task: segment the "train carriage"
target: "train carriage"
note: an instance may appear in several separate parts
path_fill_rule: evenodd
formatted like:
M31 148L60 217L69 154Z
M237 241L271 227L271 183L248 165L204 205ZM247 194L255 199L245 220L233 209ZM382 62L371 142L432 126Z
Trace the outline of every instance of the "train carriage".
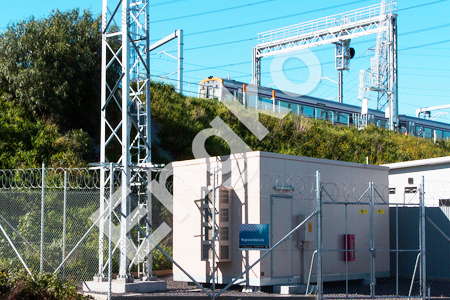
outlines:
M305 95L300 95L260 86L249 85L229 78L225 79L211 76L200 82L198 92L198 98L215 99L221 101L224 99L236 99L245 106L265 110L271 110L279 112L290 112L312 118L326 120L336 124L351 126L364 126L368 124L374 124L379 127L388 128L388 118L386 118L384 111L369 109L367 114L361 114L361 107L353 105L326 100ZM403 115L399 115L399 122L396 130L409 135L417 136L429 139L450 139L450 124L426 119Z

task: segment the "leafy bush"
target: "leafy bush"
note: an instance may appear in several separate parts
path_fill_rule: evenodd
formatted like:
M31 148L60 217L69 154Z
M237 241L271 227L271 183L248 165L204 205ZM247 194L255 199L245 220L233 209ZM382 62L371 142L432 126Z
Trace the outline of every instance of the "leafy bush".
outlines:
M70 300L87 299L87 298L77 293L77 287L71 282L60 278L58 274L42 273L33 274L34 279L23 269L10 269L0 268L0 299L18 299L25 300L30 299L37 300L41 299L50 300Z
M153 260L152 269L155 270L168 270L172 269L172 263L159 249L155 248L153 250ZM162 245L161 247L166 253L172 257L173 255L173 249L171 245Z

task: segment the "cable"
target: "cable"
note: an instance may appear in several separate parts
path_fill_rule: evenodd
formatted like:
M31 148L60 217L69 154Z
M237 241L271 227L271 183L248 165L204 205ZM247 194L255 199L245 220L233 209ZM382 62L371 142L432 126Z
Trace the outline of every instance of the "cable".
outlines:
M400 49L397 51L402 51L414 49L428 46L433 45L445 43L450 42L450 39L446 40L445 40L431 43L419 45L405 48Z
M200 67L200 69L196 69L184 71L184 73L207 70L212 69L216 69L225 71L238 73L245 74L250 74L246 72L244 72L229 70L219 69L221 68L230 66L234 66L246 64L250 63L249 61L245 61L245 62L230 64L220 66L210 67L202 65L195 64L189 63L184 63L184 65L190 65L198 67ZM160 60L174 62L176 62L175 61L162 58L158 59Z
M398 9L397 12L400 11L401 11L417 8L425 6L434 4L444 2L448 0L438 0L440 1L436 1L422 4L418 5L405 8L401 9Z
M188 0L172 0L170 1L163 2L152 4L150 4L149 7L153 7L165 5L170 4L186 1Z
M249 39L245 39L239 40L226 42L207 45L190 48L184 49L184 51L188 51L192 50L208 48L213 47L220 46L249 41L258 39L256 38L247 38ZM450 23L446 23L448 24L444 24L436 26L420 29L404 33L401 33L397 36L403 36L422 32L434 30L443 28L448 27L450 26ZM369 42L370 41L361 41L357 42L354 42L353 45L357 45ZM316 52L320 51L324 51L328 49L324 48L321 48L321 49L316 50ZM427 5L437 3L443 1L436 1L438 2L434 2L426 4ZM170 51L169 53L173 53L177 51L175 49L174 51ZM151 55L155 55L157 54L153 54ZM416 7L411 7L413 8L417 7L415 6ZM446 1L448 0L443 0Z
M429 68L425 68L409 67L401 67L401 69L414 69L425 70L440 71L450 71L449 69L441 69Z
M259 24L263 22L269 22L281 19L289 18L312 13L319 12L335 8L341 8L339 7L370 1L368 0L363 0L361 1L356 1L348 2L343 4L335 5L323 8L311 10L309 11L293 14L262 20L246 23L233 26L230 26L214 29L198 32L183 35L186 36L184 37L195 35L212 32L219 31L236 28L252 25ZM160 40L158 39L156 40L152 40L155 41Z
M208 14L216 13L230 10L242 8L254 5L262 4L265 3L274 1L276 0L266 0L264 1L263 1L237 6L221 9L210 11L199 13L188 15L181 16L167 19L163 19L149 22L152 24L169 21L182 19L192 17L200 16Z
M324 11L325 10L336 8L353 4L357 4L359 3L369 1L367 0L358 1L355 1L349 2L342 4L335 5L323 8L316 9L304 12L277 17L268 19L251 22L237 25L224 27L220 28L203 31L191 33L184 36L189 36L207 33L211 32L215 32L224 30L236 28L252 25L259 24L263 22L269 22L277 20L289 18L307 14Z
M404 89L421 90L424 90L437 91L450 92L450 90L440 89L429 89L420 87L410 88L406 87L402 87L402 91Z
M213 47L226 45L243 42L254 40L258 39L256 38L251 38L247 39L239 40L227 42L215 44L202 46L190 48L184 49L184 51L188 51L192 50L208 48Z
M424 96L432 97L447 98L450 96L446 95L435 95L425 94L409 93L401 93L401 95L405 95Z
M426 75L427 77L431 77L446 78L450 78L450 76L440 75ZM419 74L403 73L399 73L399 75L417 76L423 76L423 74Z
M398 34L398 36L404 36L406 35L418 33L432 30L439 29L443 28L448 27L450 26L450 23L445 24L441 25L426 28L412 31L404 33Z

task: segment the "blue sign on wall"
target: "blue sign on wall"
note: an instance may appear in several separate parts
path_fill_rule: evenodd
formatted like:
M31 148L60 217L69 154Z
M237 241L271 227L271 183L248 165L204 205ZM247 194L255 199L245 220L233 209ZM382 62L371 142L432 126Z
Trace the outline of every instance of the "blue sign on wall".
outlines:
M269 224L240 224L239 229L239 249L243 250L260 249L268 249L270 241L269 240L269 236L270 232L269 228Z

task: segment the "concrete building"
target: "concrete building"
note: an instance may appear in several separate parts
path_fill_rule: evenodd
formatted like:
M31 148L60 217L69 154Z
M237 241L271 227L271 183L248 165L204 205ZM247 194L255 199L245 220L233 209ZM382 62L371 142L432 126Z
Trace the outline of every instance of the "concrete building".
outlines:
M396 163L388 164L383 165L390 168L389 174L390 202L409 204L407 203L419 204L419 198L418 189L422 183L422 177L425 181L425 194L424 198L426 207L441 207L450 206L450 203L446 205L450 198L450 156L444 157L420 160Z
M248 250L239 241L240 229L248 225L254 229L256 225L268 226L269 234L268 247L272 246L316 210L316 171L320 171L324 188L323 202L347 201L347 204L323 204L323 248L328 249L323 256L324 281L345 280L345 270L348 269L347 279L361 279L370 277L370 253L361 249L370 249L370 226L366 192L370 182L386 188L388 184L388 168L377 166L262 152L257 151L223 157L215 157L177 162L173 163L174 184L173 193L174 200L173 215L173 257L193 278L202 283L210 283L212 279L212 230L213 186L216 187L215 200L217 240L214 245L216 249L217 283L228 283L264 254L264 249ZM259 286L307 283L313 254L317 247L317 223L315 216L246 274L238 284L249 286ZM385 205L380 207L384 214L374 214L375 248L389 249L389 209ZM375 267L377 277L390 276L390 255L386 252L378 252ZM353 246L356 251L344 251L344 233L353 235ZM174 266L174 281L191 281L186 275ZM312 268L312 283L316 280L316 258ZM346 255L354 256L345 262ZM385 196L387 200L387 188L385 190Z
M420 187L424 182L424 199L426 219L425 227L426 245L427 279L450 280L450 205L450 156L444 157L412 161L389 164L383 165L390 168L389 175L389 200L391 204L390 215L398 214L398 221L399 249L417 249L419 244L419 208L407 204L418 204L420 199ZM412 252L399 256L399 274L405 276L412 276L416 259L418 253ZM395 222L391 221L391 237L395 236ZM406 207L396 207L393 203L405 203ZM393 238L390 247L394 246ZM390 266L393 271L394 266Z

